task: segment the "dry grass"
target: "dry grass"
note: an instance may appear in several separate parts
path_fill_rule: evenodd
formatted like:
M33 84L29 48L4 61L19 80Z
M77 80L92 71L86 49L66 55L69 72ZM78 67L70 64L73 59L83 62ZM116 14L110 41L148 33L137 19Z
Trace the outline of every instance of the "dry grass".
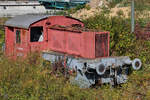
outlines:
M84 9L82 9L71 15L73 17L80 19L86 19L95 15L95 14L102 13L103 9L101 8L91 8L90 10ZM130 7L119 7L121 8L116 7L111 9L110 8L110 12L109 15L112 16L118 16L118 12L121 11L123 12L123 16L126 18L128 18L130 14L130 10L131 12Z

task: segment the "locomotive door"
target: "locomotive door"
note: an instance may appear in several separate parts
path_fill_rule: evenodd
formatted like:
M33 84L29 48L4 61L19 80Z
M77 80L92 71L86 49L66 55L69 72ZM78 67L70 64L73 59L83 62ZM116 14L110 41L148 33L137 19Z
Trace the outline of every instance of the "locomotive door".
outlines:
M12 27L6 27L5 31L6 30L7 31L5 37L5 52L8 57L14 56L14 43L15 45L14 41L14 37L13 39L14 35L14 28Z
M27 37L26 30L22 29L15 29L15 44L14 53L16 57L25 57L27 54Z
M96 34L95 37L95 56L98 57L107 57L109 55L108 44L108 34L104 33L106 34Z

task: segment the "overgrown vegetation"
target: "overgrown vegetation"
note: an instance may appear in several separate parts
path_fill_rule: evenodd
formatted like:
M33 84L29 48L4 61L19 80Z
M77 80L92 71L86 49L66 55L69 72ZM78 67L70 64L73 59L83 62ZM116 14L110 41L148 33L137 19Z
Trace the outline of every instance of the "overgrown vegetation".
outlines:
M67 80L62 76L60 75L58 76L51 74L51 69L50 64L46 62L43 65L43 60L35 54L34 53L32 57L31 55L28 59L22 61L20 60L14 61L16 62L6 59L5 57L1 56L0 65L0 99L3 100L49 100L87 100L96 99L96 93L94 92L90 89L83 90L78 88L78 87L70 85L68 80ZM32 63L31 61L32 59Z
M4 31L2 30L0 30L0 45L1 47L4 42Z
M5 37L4 32L4 25L5 21L9 18L0 18L0 45L1 47L4 42L4 35Z
M85 89L81 89L78 87L70 84L68 79L64 78L65 77L58 73L56 74L52 74L52 67L51 67L49 62L45 62L42 58L40 58L38 54L31 54L33 55L27 58L29 59L21 60L19 59L15 61L10 60L6 59L1 53L0 60L0 99L3 100L102 100L130 100L128 99L134 100L139 98L141 100L148 100L150 96L149 86L150 82L150 73L149 75L150 70L149 65L144 65L143 69L140 71L134 72L129 78L129 79L128 83L121 85L121 87L113 88L111 86L107 85L101 87Z

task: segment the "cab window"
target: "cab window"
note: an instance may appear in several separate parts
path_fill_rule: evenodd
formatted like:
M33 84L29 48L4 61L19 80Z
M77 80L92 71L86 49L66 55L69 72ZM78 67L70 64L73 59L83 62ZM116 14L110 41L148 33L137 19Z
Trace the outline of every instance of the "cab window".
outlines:
M42 42L43 40L43 27L39 27L41 26L37 27L31 27L30 34L30 42Z
M16 43L21 43L21 31L20 30L16 30Z

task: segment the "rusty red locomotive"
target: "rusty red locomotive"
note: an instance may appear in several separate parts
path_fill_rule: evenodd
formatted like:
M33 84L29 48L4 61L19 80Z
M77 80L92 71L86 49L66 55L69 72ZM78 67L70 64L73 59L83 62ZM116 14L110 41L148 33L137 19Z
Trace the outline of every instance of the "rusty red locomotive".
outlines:
M5 26L6 34L6 55L11 56L26 56L27 53L31 51L41 50L49 50L56 51L64 53L71 54L82 57L87 58L105 57L109 56L109 32L90 32L86 31L84 32L80 29L84 26L83 22L80 21L76 19L70 17L60 16L51 16L49 17L44 15L44 16L27 15L25 16L19 16L12 19L6 22L6 28ZM42 37L43 35L43 40L39 40L41 35ZM15 40L14 36L15 37L17 38Z
M133 69L137 70L141 68L141 61L137 58L132 61L128 56L120 57L109 57L109 32L101 31L100 32L87 29L84 28L84 23L77 19L71 17L65 16L59 16L39 15L21 15L13 18L9 20L5 23L5 53L7 56L15 58L19 56L26 57L29 52L39 51L42 53L42 57L46 60L53 62L57 61L59 59L63 59L63 65L72 69L76 69L77 75L73 83L76 83L80 85L80 87L90 87L90 86L100 82L103 83L109 83L113 85L118 84L125 83L127 80L128 71L131 67L130 66L131 64Z

